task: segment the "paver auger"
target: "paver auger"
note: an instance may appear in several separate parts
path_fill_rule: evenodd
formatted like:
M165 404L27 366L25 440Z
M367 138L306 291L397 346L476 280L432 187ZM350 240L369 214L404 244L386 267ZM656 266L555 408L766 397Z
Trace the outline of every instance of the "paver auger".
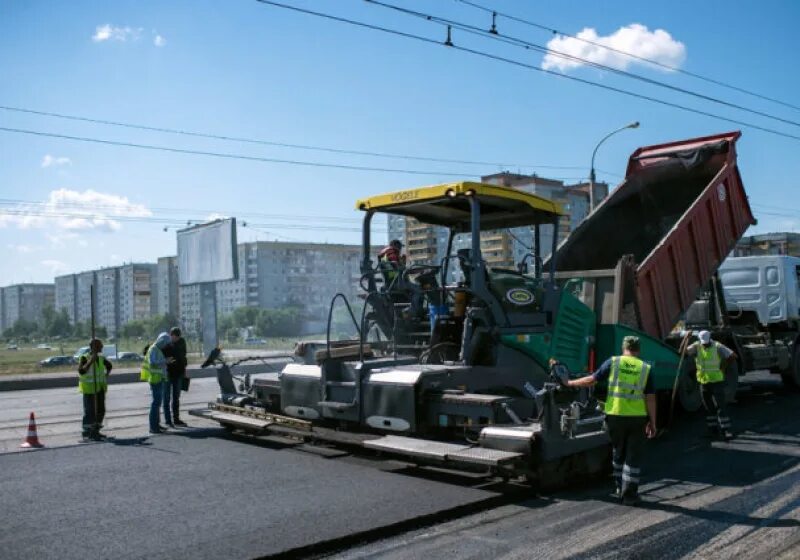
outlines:
M504 187L465 182L425 187L358 200L357 209L364 211L362 278L365 308L360 321L351 313L359 333L357 340L339 341L328 341L299 345L297 363L288 364L280 374L254 379L235 391L227 365L218 369L222 393L217 402L192 413L215 420L227 428L253 433L278 433L366 448L415 462L538 480L567 477L574 472L596 472L604 469L608 446L597 402L589 390L563 390L550 374L549 360L554 358L574 371L586 371L595 324L594 312L552 281L555 262L550 260L548 272L542 270L539 229L545 224L557 231L562 209L551 200ZM398 214L450 230L447 255L451 255L457 234L464 247L440 263L390 270L376 266L370 253L370 225L376 213ZM535 244L522 263L531 262L533 271L490 268L482 257L481 234L518 226L533 226Z

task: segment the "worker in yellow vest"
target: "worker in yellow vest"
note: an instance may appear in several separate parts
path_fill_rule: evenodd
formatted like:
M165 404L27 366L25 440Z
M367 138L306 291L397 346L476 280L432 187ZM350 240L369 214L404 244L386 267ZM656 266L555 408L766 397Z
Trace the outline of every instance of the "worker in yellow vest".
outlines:
M164 433L167 429L160 424L160 412L163 396L163 382L167 377L166 367L167 361L163 353L163 349L171 341L168 333L164 332L159 334L155 342L148 347L141 368L140 380L148 382L150 387L152 398L149 416L149 430L151 434Z
M704 330L698 333L698 341L689 346L687 350L687 355L693 357L694 361L696 378L699 384L703 404L706 411L706 423L709 436L714 437L719 436L726 440L730 440L733 436L731 420L726 411L725 382L726 369L736 360L736 354L726 346L712 339L710 331Z
M640 339L635 336L625 336L622 345L622 355L609 358L593 374L577 379L560 378L563 384L570 387L588 387L603 381L608 381L607 395L605 405L606 423L612 446L612 462L616 497L621 499L625 505L636 505L639 501L638 489L640 481L645 438L653 438L656 434L656 398L654 384L650 374L651 366L640 359Z
M89 350L83 353L79 358L79 390L83 397L83 403L82 438L97 441L107 438L100 431L105 414L105 399L109 375L112 368L111 362L102 354L103 344L100 339L95 338L90 341Z

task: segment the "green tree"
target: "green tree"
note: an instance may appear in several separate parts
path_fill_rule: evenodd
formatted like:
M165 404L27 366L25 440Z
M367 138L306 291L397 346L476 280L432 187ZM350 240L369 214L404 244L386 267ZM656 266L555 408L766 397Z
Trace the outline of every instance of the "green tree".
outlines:
M62 308L59 312L55 313L44 326L44 329L47 336L52 337L68 337L71 333L72 330L66 310Z

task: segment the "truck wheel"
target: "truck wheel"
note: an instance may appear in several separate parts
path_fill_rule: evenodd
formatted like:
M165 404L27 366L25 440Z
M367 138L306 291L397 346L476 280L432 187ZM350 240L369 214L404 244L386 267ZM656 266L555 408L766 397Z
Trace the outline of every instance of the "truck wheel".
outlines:
M738 388L739 378L739 366L738 362L732 362L725 371L724 386L725 403L731 403L735 402L735 399Z
M793 353L791 364L789 368L781 373L781 378L786 388L790 389L794 391L800 390L800 353L796 349Z
M696 412L702 407L702 401L699 384L694 378L686 374L681 374L678 389L678 399L683 409L688 412Z

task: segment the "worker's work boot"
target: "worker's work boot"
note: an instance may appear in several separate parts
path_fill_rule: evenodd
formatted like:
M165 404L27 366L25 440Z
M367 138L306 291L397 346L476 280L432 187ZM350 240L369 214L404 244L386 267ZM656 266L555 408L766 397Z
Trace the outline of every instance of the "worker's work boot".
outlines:
M180 427L186 427L189 425L177 418L174 421L174 425Z
M638 494L629 495L623 496L623 505L630 506L636 506L640 504L641 500Z
M721 434L721 438L725 441L729 441L733 439L734 435L730 430L724 429Z
M622 490L620 486L619 485L615 485L615 490L611 493L611 497L615 499L622 499Z

